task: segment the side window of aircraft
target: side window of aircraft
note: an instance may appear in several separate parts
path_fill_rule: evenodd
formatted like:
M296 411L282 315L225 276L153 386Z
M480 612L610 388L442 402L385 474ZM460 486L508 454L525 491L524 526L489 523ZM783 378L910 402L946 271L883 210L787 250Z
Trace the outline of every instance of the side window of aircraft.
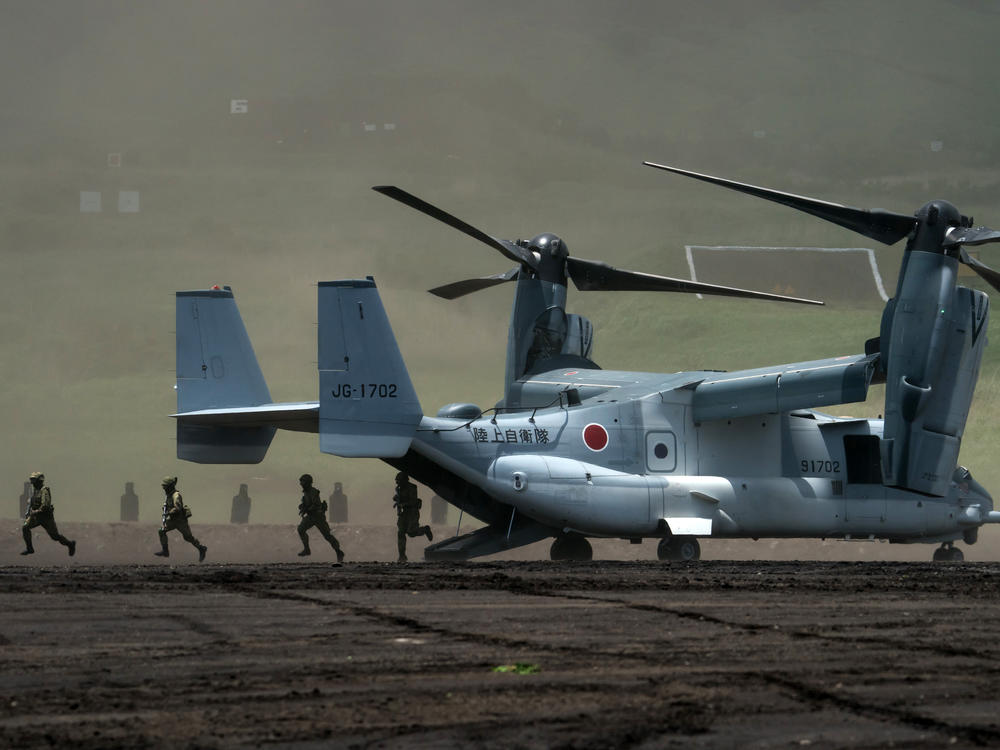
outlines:
M881 468L880 443L880 437L872 435L844 435L844 441L847 475L847 482L853 484L881 484L883 480Z
M676 435L672 432L649 432L646 437L646 446L647 466L650 471L659 472L673 472L676 468Z

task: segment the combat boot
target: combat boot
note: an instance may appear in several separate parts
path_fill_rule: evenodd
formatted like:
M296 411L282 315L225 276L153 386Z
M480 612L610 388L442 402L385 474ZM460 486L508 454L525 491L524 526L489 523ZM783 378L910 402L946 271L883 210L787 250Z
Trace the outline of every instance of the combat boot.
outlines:
M72 540L67 542L68 554L71 558L75 555L76 545L76 540Z
M339 563L343 563L345 556L344 552L339 548L336 549L337 561Z
M397 563L404 563L408 562L408 558L404 555L400 555L397 561Z
M154 555L166 558L170 556L169 552L168 539L166 532L161 529L158 533L159 540L161 544L161 551L153 553Z
M307 547L298 553L298 556L301 557L310 556L311 554L311 550Z
M199 562L204 561L206 554L207 550L207 546L203 545L198 545L199 557Z
M23 555L29 555L34 553L32 536L30 530L26 527L22 525L22 535L26 549L19 554Z
M433 539L433 534L431 529L429 525L425 526L424 527L424 532L428 541L432 541Z

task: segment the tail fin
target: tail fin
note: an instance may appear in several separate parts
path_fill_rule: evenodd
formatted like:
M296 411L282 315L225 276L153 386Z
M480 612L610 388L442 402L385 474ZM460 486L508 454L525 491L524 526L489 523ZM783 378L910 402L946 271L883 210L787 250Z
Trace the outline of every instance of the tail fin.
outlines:
M227 288L176 292L176 369L177 409L180 414L208 409L255 406L271 402L271 398L231 290ZM178 458L201 463L256 463L262 460L275 432L272 426L241 427L198 425L180 418L177 425Z
M398 457L406 454L422 416L422 411L373 279L369 277L365 280L351 280L320 282L318 298L319 325L318 338L320 385L319 430L321 451L347 457Z

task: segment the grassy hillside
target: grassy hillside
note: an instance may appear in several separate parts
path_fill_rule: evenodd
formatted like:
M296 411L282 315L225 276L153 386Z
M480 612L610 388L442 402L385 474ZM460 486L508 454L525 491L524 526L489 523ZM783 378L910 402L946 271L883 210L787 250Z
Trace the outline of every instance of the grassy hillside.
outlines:
M1 405L8 427L0 467L11 510L27 472L44 469L55 489L60 518L113 520L125 480L135 481L143 502L158 503L159 477L176 472L203 520L224 521L239 482L250 483L257 521L282 522L294 515L298 474L310 470L323 490L342 480L351 496L372 498L359 523L389 519L390 469L377 461L346 461L319 455L314 435L279 434L265 463L254 467L204 467L176 462L173 438L173 291L232 284L275 400L315 399L315 281L375 275L426 413L457 399L491 405L500 393L511 288L502 286L449 304L422 291L444 282L506 270L508 262L467 238L369 190L373 184L399 184L494 235L515 239L550 230L563 236L573 254L647 272L687 276L684 244L865 246L864 239L785 209L639 166L644 157L853 205L912 212L929 198L948 197L984 223L1000 224L995 207L1000 181L995 123L1000 112L991 73L1000 65L995 9L966 3L636 3L473 4L441 1L424 3L183 3L144 7L126 3L18 5L0 32L0 59L23 74L0 83L7 106L0 115ZM825 266L768 269L762 262L746 286L821 281L829 307L817 310L748 301L642 294L571 294L570 307L597 325L596 360L607 368L664 371L704 368L733 369L857 352L878 329L880 302ZM1000 487L994 460L998 353L989 348L962 456L987 487ZM890 290L901 249L874 248ZM101 191L103 212L80 214L79 193ZM139 213L117 213L118 191L139 191ZM838 411L878 415L879 392L867 403ZM249 98L248 115L230 116L229 99ZM902 12L907 16L906 36L890 34ZM987 248L982 259L1000 268L1000 253ZM122 153L122 167L107 167L110 152Z
M276 401L315 398L315 280L375 275L425 411L459 399L490 405L500 393L511 288L505 286L449 303L421 291L444 281L498 271L507 263L459 235L368 191L363 178L337 177L358 186L355 196L342 187L326 192L332 211L317 227L289 219L257 221L254 204L274 217L302 214L316 197L311 171L298 182L283 176L281 192L256 200L252 183L268 179L267 170L239 170L226 174L135 172L149 195L139 216L19 214L23 232L46 239L31 251L7 253L8 277L24 280L5 289L3 312L8 356L3 359L5 412L21 429L0 460L9 485L37 465L48 472L63 499L60 513L90 521L114 517L123 481L134 480L144 497L156 497L159 476L177 472L212 520L223 520L239 482L250 482L261 520L279 521L294 507L297 475L309 469L325 489L342 480L356 496L383 493L387 512L390 469L375 461L349 462L318 454L315 437L282 432L265 462L257 467L200 467L174 460L173 423L164 416L173 411L173 290L231 283ZM596 360L604 367L668 372L689 369L735 369L859 352L866 338L877 335L881 306L873 293L860 302L853 290L829 287L826 309L681 295L571 293L571 309L589 316L597 326ZM817 230L810 222L774 211L773 221L750 240L748 207L736 206L731 216L717 215L709 230L675 233L669 226L703 210L710 198L698 191L672 196L668 217L650 193L580 182L564 186L559 195L581 211L580 222L524 222L517 218L478 216L495 213L492 196L479 189L481 204L448 190L426 196L498 235L523 236L545 228L562 232L573 253L647 271L687 276L682 245L689 242L793 242L797 237L790 224L801 223L806 244L844 244L843 232ZM998 355L988 348L983 380L962 457L989 486L1000 484L1000 476L993 477ZM595 220L601 206L641 205L651 219L633 225L630 242L618 225ZM899 249L878 250L886 285L891 291ZM207 214L196 213L196 190L230 197ZM867 404L841 408L838 413L877 415L882 411L879 388ZM795 281L810 270L773 268L773 278ZM250 227L224 216L244 204ZM539 212L537 202L555 199L527 192L528 213ZM72 506L76 498L87 501L84 512ZM374 218L365 224L350 220L366 214ZM857 281L871 288L871 276Z

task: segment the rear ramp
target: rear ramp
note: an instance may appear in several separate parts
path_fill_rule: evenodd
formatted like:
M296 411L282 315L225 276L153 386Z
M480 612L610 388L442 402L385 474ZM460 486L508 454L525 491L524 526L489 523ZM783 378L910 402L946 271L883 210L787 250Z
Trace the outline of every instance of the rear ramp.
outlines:
M470 533L450 538L425 548L423 557L427 560L445 560L460 561L493 554L528 545L557 535L557 530L518 515L509 528L501 524L486 526Z

